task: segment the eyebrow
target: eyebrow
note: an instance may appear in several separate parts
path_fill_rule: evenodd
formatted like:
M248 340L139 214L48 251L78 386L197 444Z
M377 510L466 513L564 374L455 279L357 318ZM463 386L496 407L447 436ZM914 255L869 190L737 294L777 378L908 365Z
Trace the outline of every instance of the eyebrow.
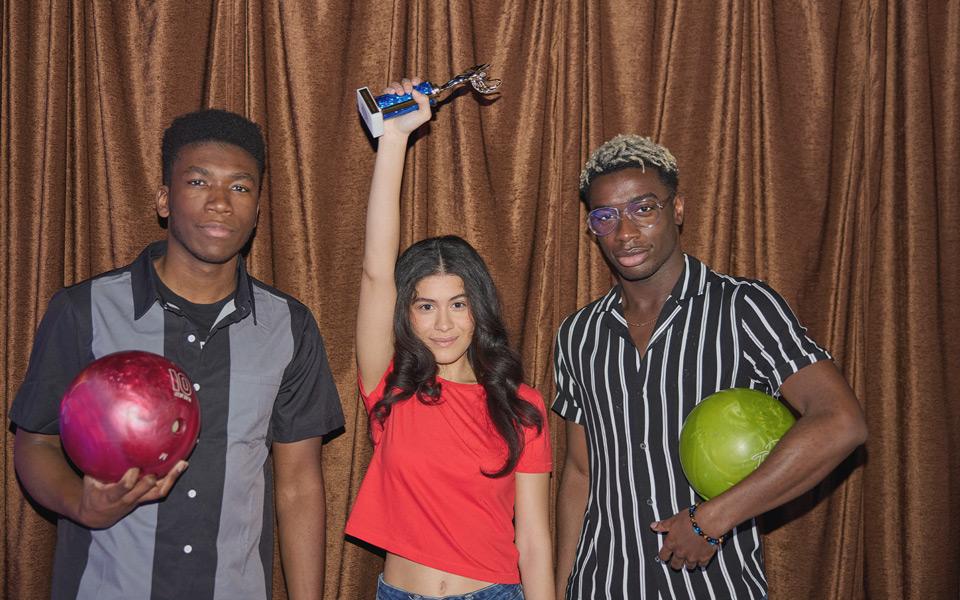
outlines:
M653 192L649 192L633 197L625 201L624 203L629 203L637 201L641 201L649 199L653 199L660 200L659 196Z
M417 296L414 298L413 302L428 302L437 303L438 301L434 299ZM449 300L452 301L460 299L467 299L466 293L462 293L464 294L459 294L450 298Z
M188 173L198 173L205 176L211 176L212 174L208 169L195 165L191 165L183 172ZM252 174L242 171L227 174L227 178L234 179L247 179L251 181L256 181Z
M660 197L654 192L648 192L630 198L621 202L620 202L594 207L595 209L604 208L608 208L620 205L626 205L638 201L642 201L650 199L655 199L656 201L660 201Z

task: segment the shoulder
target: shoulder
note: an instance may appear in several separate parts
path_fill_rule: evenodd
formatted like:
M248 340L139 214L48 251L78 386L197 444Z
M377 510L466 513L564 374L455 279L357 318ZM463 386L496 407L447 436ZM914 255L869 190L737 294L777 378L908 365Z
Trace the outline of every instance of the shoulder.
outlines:
M568 335L575 331L582 331L589 323L594 322L611 309L614 304L619 301L620 294L619 288L615 286L603 296L594 300L588 304L580 308L566 317L562 320L558 330L558 339Z
M739 320L754 320L759 319L765 323L780 322L797 323L796 314L784 296L763 280L751 278L734 276L712 272L715 277L711 289L711 294L719 294L735 314Z
M128 267L123 267L118 269L112 270L64 287L56 291L50 299L46 309L47 314L73 312L79 314L85 314L89 312L89 308L95 297L92 291L95 285L102 290L103 286L122 285L130 288L130 272Z
M248 275L251 287L258 303L281 306L292 311L309 311L305 305L299 300L293 296L254 277Z
M258 320L263 319L273 321L278 318L283 319L287 317L293 322L295 332L301 333L317 329L316 321L310 309L303 303L293 296L250 276L249 279L254 299L254 305Z
M712 293L735 299L742 300L748 298L781 298L780 294L775 291L770 285L763 280L726 274L711 269L705 266L703 287Z

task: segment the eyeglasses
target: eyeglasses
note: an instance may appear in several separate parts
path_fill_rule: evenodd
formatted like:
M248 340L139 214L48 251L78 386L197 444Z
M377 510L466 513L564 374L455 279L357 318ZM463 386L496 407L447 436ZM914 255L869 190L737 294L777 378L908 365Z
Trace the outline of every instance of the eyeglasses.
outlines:
M615 207L599 207L589 212L587 216L587 225L591 232L600 237L613 233L617 228L623 215L626 215L635 226L643 228L649 228L654 226L658 223L664 208L675 196L675 192L669 195L663 202L659 201L654 197L648 197L628 202L622 209Z

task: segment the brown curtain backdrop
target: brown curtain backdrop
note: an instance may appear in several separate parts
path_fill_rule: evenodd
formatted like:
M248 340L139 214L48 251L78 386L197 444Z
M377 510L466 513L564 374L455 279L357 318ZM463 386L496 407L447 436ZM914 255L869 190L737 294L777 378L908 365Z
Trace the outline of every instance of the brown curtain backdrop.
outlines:
M324 447L328 515L326 599L371 598L381 561L343 539L341 530L372 450L356 394L353 335L364 210L375 150L356 113L353 89L413 73L440 81L476 62L491 62L504 85L495 100L463 94L442 106L410 153L403 193L403 244L443 232L463 235L485 256L500 289L513 342L522 350L529 382L552 397L552 340L560 318L607 290L611 276L586 232L576 190L579 170L590 149L620 131L650 134L670 147L679 159L687 210L684 248L721 271L766 279L785 295L817 340L829 347L866 409L870 441L817 489L765 518L767 567L772 598L957 598L960 591L960 533L954 502L960 495L960 317L960 2L924 0L656 2L548 0L483 1L259 0L96 2L81 0L5 0L2 10L2 90L0 140L0 360L3 406L8 408L24 375L36 326L55 289L132 260L146 243L163 236L152 205L160 174L160 134L175 115L210 105L240 112L262 124L268 137L269 161L263 209L249 264L255 275L299 297L313 309L325 336L347 417L346 433ZM3 430L1 593L12 600L47 597L55 528L23 496L13 469L11 432ZM559 475L564 448L562 424L551 420ZM285 597L278 572L277 597Z

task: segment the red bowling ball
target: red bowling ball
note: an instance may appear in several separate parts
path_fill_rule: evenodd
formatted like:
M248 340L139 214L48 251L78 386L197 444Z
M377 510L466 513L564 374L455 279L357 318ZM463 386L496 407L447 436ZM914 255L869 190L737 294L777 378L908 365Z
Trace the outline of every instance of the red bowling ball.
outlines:
M104 482L117 482L130 467L141 468L141 475L152 474L162 478L182 459L187 457L195 446L200 426L200 411L193 385L185 373L176 364L161 356L143 351L124 351L105 356L91 363L74 379L62 399L60 409L60 436L67 455L82 472Z

